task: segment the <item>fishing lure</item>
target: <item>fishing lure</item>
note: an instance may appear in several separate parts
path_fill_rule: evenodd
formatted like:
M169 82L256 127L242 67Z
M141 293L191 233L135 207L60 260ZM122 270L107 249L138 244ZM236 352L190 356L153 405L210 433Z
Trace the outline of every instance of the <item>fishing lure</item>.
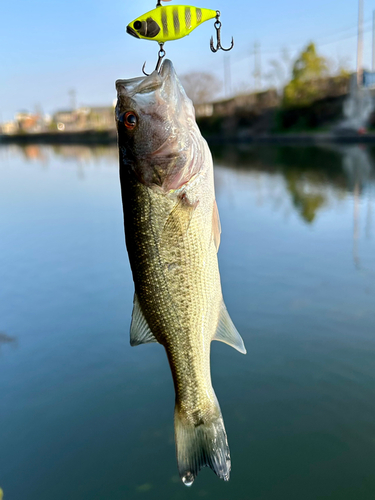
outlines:
M174 6L166 6L158 7L151 11L139 17L127 26L127 32L131 35L141 39L154 40L160 43L179 39L188 35L203 22L216 18L217 12L213 10L197 8L192 6L176 5Z
M213 10L184 5L162 6L160 0L158 0L156 8L139 17L128 25L126 29L128 34L140 39L152 40L158 42L160 47L159 53L159 57L156 69L158 71L161 65L162 60L165 56L164 43L182 38L188 35L201 24L211 19L216 19L214 26L217 32L217 43L215 48L213 37L211 37L210 46L213 52L220 50L228 51L232 49L234 45L233 36L230 48L226 49L221 46L221 32L220 11ZM144 70L145 64L142 71L147 75Z

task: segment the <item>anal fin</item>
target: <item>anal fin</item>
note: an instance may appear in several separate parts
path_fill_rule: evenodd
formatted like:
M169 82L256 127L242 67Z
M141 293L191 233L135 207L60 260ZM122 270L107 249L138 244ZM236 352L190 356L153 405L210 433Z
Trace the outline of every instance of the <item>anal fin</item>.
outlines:
M150 329L142 311L140 305L139 300L136 293L134 295L134 302L130 332L130 342L131 346L136 346L142 344L153 343L158 342L153 334Z
M242 338L238 332L231 319L224 303L222 302L218 325L216 332L213 338L215 340L223 342L231 346L240 352L244 354L247 352Z

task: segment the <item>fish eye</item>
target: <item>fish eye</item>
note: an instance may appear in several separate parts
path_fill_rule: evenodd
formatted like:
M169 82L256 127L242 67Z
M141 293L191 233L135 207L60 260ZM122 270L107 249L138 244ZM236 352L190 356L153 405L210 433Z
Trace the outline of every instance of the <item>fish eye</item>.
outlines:
M138 122L138 118L134 111L127 111L123 116L123 122L126 128L130 129L134 129Z
M134 22L134 28L137 30L141 29L142 25L142 22L138 20Z

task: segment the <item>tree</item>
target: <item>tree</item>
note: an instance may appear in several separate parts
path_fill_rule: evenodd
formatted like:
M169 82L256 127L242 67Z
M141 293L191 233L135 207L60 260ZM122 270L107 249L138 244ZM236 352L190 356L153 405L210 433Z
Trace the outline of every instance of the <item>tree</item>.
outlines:
M321 85L319 85L319 80L329 75L327 60L323 57L318 55L314 43L310 43L302 52L293 65L292 78L290 82L285 86L284 91L283 102L285 106L307 106L320 97Z
M222 85L219 79L213 74L205 72L193 72L183 75L181 78L181 82L189 98L192 100L194 104L199 104L211 102L222 88Z
M273 59L269 61L270 69L266 75L265 75L271 86L276 88L282 92L290 77L292 70L292 61L289 52L287 48L282 48L279 59Z

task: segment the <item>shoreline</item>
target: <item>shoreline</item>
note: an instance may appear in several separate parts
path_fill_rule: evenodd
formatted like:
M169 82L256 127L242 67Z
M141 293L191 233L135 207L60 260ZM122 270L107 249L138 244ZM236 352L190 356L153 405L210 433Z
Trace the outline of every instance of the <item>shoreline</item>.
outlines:
M270 144L287 144L291 143L298 144L341 143L347 143L351 144L360 143L375 143L375 132L368 133L364 134L352 133L339 134L330 132L324 133L288 133L280 133L254 134L244 130L240 130L233 134L209 134L204 136L207 142L214 144L221 143L236 143L259 144L263 143ZM112 145L117 144L117 133L114 129L109 131L92 131L55 133L50 133L46 132L42 133L10 135L0 135L0 145L11 144L25 145L32 144L50 144Z
M0 145L7 144L16 144L20 145L37 144L59 144L90 145L104 145L117 144L117 130L99 131L87 130L89 131L75 132L48 132L28 134L0 135Z

